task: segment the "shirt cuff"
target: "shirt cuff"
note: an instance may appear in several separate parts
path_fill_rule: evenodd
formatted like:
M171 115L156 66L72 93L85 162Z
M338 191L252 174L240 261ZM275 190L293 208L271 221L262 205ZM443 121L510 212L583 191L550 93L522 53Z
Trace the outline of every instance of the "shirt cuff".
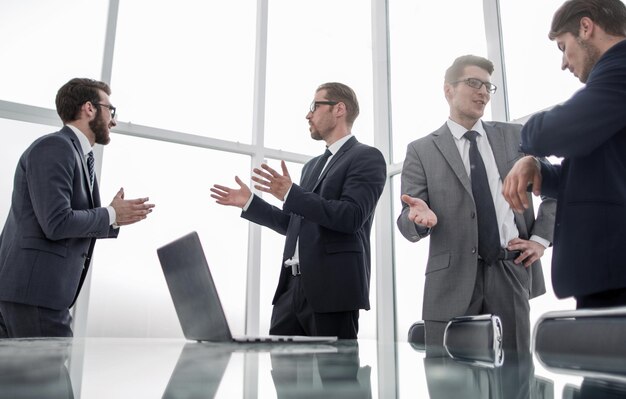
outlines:
M253 199L254 195L255 194L251 194L248 200L245 205L244 205L242 209L244 212L247 211Z
M107 206L106 208L109 216L109 225L110 225L115 229L119 228L119 225L116 224L116 213L115 209L111 206Z
M292 187L293 187L293 183L292 183L289 188L287 192L284 197L283 201L284 203L287 199Z
M534 241L540 244L546 248L548 248L550 245L550 241L536 235L532 235L530 238L530 240Z

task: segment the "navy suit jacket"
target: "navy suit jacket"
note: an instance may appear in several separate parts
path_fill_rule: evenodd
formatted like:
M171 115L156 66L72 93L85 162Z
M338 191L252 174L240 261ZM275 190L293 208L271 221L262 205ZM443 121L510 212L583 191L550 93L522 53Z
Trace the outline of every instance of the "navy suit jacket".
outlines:
M80 143L74 132L67 126L59 131L39 138L23 153L16 168L11 208L0 238L0 300L45 307L58 310L67 309L74 303L88 269L96 238L116 237L119 231L110 227L107 209L101 208L97 181L91 194L88 171Z
M549 111L537 114L527 122L522 131L522 152L540 156L556 155L565 158L560 165L542 164L542 194L558 198L552 266L552 281L557 297L579 296L626 287L626 257L623 252L626 245L626 40L613 46L603 55L592 69L585 87L576 93L571 99Z
M386 163L380 151L375 148L360 143L352 136L329 161L312 191L307 191L297 184L293 184L282 210L255 196L247 211L242 212L242 217L261 225L271 228L281 234L286 234L292 213L302 217L299 235L299 256L302 282L307 300L315 312L336 312L370 308L369 299L370 267L370 234L375 208L386 182ZM286 289L291 271L280 264L280 277L273 304ZM304 165L301 181L307 181L308 175L319 157L311 160Z

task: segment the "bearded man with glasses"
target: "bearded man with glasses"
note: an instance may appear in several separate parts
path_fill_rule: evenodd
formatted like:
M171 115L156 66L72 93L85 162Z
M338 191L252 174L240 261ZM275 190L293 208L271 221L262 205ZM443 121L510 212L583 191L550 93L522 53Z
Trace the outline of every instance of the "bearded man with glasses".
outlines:
M279 172L264 164L252 171L256 189L271 194L283 202L282 209L273 206L252 192L237 176L238 189L215 184L211 189L212 195L218 204L242 208L241 217L271 229L286 236L278 286L273 301L270 334L277 335L336 336L340 339L356 339L359 328L359 309L370 309L369 292L371 270L370 235L375 208L386 182L386 163L380 151L373 147L360 143L352 133L352 126L359 113L359 105L354 91L343 83L331 82L319 86L306 115L311 138L326 143L325 154L312 159L303 166L300 184L292 182L284 160Z
M415 242L430 236L430 247L426 273L422 318L425 322L426 353L429 357L442 354L443 335L446 324L452 317L494 313L502 320L504 348L526 353L530 351L529 299L544 293L545 289L540 259L552 240L555 206L555 200L544 199L536 220L532 206L523 214L515 215L501 193L503 181L515 160L524 156L519 150L521 125L481 121L484 110L496 88L489 80L495 67L488 59L467 54L456 59L445 75L444 92L450 110L449 119L436 131L409 144L401 175L402 210L397 221L398 228L408 241Z
M63 85L56 94L57 112L64 125L59 131L40 137L25 150L16 168L11 207L0 240L0 338L47 337L69 337L73 335L70 308L74 305L90 266L96 238L117 238L120 226L133 224L145 219L155 205L147 203L148 198L125 199L123 187L118 191L109 206L101 206L98 180L95 172L93 148L95 144L107 145L110 141L110 129L116 126L115 107L110 104L110 88L107 83L85 78L75 78Z

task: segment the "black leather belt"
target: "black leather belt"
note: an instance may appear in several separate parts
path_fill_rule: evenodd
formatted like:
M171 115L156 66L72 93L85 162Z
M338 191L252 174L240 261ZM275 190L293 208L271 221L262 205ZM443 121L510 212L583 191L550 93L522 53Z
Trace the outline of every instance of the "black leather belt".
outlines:
M510 251L504 248L501 248L498 257L499 260L513 260L520 256L521 255L521 251Z
M506 249L502 248L499 251L498 258L496 259L501 260L513 260L520 256L521 255L521 251L510 251ZM483 260L482 257L478 256L479 260Z

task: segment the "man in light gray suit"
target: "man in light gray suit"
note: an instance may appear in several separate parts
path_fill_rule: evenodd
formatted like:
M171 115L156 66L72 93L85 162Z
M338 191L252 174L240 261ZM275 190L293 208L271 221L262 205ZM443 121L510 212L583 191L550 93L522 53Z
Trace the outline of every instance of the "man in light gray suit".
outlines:
M544 293L545 289L540 258L552 240L556 202L551 199L544 199L535 218L532 206L522 214L514 214L502 195L502 181L517 159L523 156L519 151L521 125L481 121L485 107L497 88L489 80L494 68L490 60L468 54L456 59L445 75L444 92L450 107L450 117L442 127L430 134L409 144L401 176L402 211L397 221L398 229L412 243L430 235L430 247L426 275L422 318L425 322L427 356L440 354L445 326L452 317L490 313L498 315L502 319L504 348L525 352L530 350L529 299ZM478 175L476 157L480 158L485 196L481 197L477 194ZM488 201L475 201L476 196ZM485 206L492 211L485 213Z

